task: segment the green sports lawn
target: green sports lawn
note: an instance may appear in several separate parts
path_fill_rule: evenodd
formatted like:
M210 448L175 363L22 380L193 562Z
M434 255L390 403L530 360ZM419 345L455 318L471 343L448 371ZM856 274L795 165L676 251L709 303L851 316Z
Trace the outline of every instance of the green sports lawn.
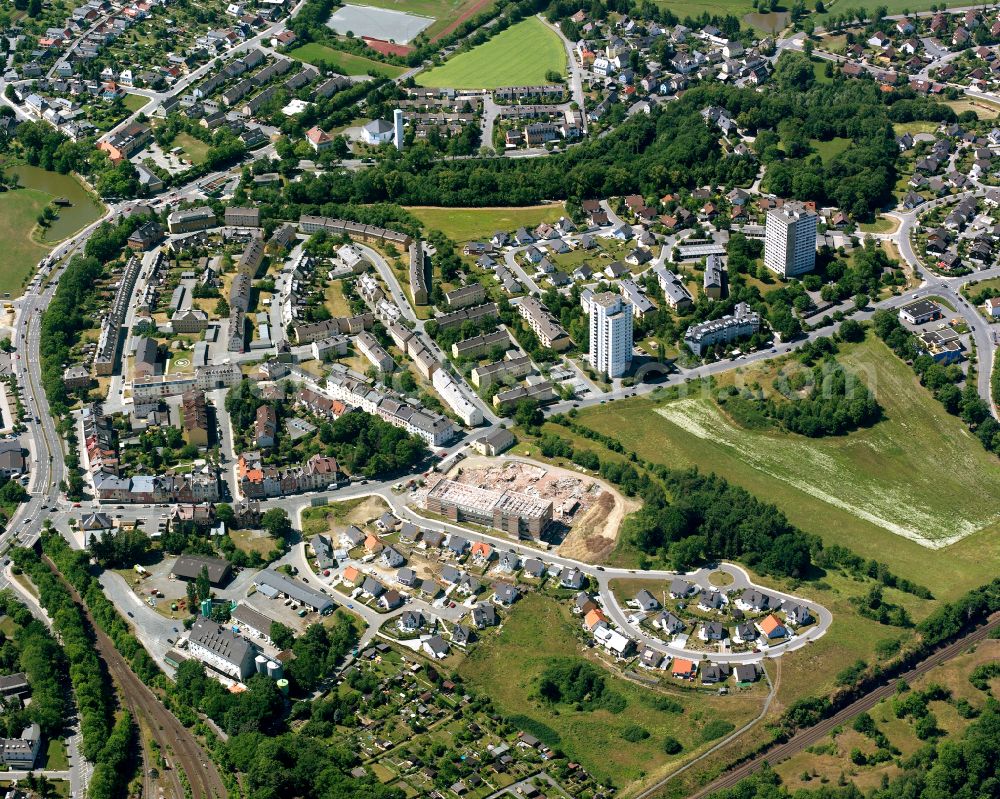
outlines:
M930 588L938 598L948 599L993 578L1000 551L1000 516L995 499L1000 491L1000 460L986 453L957 417L949 416L918 382L910 369L880 342L870 337L863 344L842 348L841 360L853 373L871 375L873 390L887 417L872 428L837 437L811 439L777 432L741 429L723 415L710 397L698 395L666 402L640 399L612 403L580 411L578 422L614 437L646 459L674 467L696 466L706 472L715 472L780 507L794 524L832 544L842 544L865 556L887 562L894 571Z
M311 64L324 63L347 75L367 75L371 69L389 78L395 78L404 73L406 68L388 64L371 59L334 49L316 42L311 42L294 49L289 53L292 57Z
M445 87L459 89L485 89L516 85L532 85L546 83L546 73L554 71L564 74L567 66L565 49L558 35L536 17L530 17L501 32L485 43L453 57L443 65L417 75L415 79L419 85L429 87Z
M535 227L543 222L554 222L566 213L563 203L553 203L546 205L519 207L471 208L473 209L418 206L405 208L427 227L441 231L454 241L461 243L491 237L497 230L512 231L522 226Z

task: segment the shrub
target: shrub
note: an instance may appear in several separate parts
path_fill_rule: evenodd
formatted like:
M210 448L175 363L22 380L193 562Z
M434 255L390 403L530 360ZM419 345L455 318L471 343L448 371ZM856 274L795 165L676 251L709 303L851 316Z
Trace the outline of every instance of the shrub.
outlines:
M728 734L735 729L735 725L728 721L721 719L713 719L707 723L701 731L700 737L703 742L707 742L715 740Z
M650 737L650 733L644 728L636 724L629 724L621 731L621 737L628 742L635 743L646 739Z

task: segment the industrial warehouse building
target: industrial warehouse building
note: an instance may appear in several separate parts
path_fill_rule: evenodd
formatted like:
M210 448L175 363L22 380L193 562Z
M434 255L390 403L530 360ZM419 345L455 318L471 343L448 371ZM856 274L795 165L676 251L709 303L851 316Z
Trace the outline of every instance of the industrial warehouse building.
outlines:
M302 583L292 580L272 570L263 570L255 578L254 582L259 593L270 598L281 596L288 598L310 609L323 615L331 614L335 607L334 602L326 595L310 588Z
M231 566L225 559L205 556L183 555L177 558L171 573L175 578L185 580L196 580L201 573L203 567L207 570L209 581L214 587L219 587L228 583L232 577Z

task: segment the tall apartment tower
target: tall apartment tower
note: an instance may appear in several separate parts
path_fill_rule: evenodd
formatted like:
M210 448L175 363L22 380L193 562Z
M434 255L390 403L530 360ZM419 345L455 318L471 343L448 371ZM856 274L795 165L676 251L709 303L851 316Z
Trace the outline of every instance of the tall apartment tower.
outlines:
M815 213L796 203L787 203L782 207L768 211L766 223L764 262L769 269L784 277L792 277L811 272L815 266L817 217Z
M404 122L403 111L400 109L395 109L393 114L394 124L394 143L397 150L402 150L404 145Z
M632 306L624 301L620 295L610 292L603 292L593 296L590 302L589 312L590 324L590 363L594 370L611 378L621 377L627 370L632 359L633 339L633 327Z

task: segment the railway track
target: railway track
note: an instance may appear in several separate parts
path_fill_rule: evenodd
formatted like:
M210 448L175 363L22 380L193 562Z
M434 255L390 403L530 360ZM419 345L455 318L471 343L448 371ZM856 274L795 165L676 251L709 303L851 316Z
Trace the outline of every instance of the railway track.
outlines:
M985 639L994 630L1000 627L1000 613L991 616L986 624L954 642L933 652L909 671L864 695L832 716L807 729L801 731L784 743L774 747L755 759L733 769L690 796L689 799L702 799L715 792L732 787L761 768L765 762L773 766L822 740L836 727L845 723L862 712L870 710L880 701L894 695L896 681L903 680L910 682L965 651L968 647Z
M170 752L171 768L164 773L172 784L173 791L167 799L182 799L186 794L179 775L183 773L189 783L193 799L227 799L228 793L216 768L192 735L137 676L102 629L97 625L76 589L65 580L54 564L46 555L42 557L51 570L63 580L73 599L83 611L94 632L97 648L108 669L109 673L119 687L125 706L133 713L139 726L147 729L164 754ZM150 765L147 761L144 765L144 783L148 799L159 799L148 795L152 787L148 778ZM146 757L146 748L143 744L143 752Z

